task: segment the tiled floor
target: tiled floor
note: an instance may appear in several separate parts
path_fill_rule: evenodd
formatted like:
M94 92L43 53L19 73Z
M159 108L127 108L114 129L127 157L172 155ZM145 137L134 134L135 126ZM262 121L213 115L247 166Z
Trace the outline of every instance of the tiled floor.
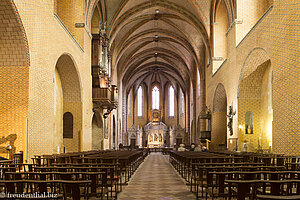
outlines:
M170 164L167 156L163 155L160 153L151 153L141 165L134 175L129 183L129 185L125 187L123 191L118 195L118 199L123 200L192 200L196 199L194 195L188 190L188 188L183 181L177 174Z

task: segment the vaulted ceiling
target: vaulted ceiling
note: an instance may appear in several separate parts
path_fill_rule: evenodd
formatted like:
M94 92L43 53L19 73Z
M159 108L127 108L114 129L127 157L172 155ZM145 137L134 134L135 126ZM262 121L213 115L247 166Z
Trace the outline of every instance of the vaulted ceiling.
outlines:
M102 14L99 20L106 21L110 40L112 59L113 72L122 83L127 91L133 87L137 87L143 82L160 81L169 82L174 85L178 84L185 92L188 88L188 84L193 80L197 67L200 71L202 77L204 70L205 56L210 54L210 20L211 16L212 0L99 0L95 10Z

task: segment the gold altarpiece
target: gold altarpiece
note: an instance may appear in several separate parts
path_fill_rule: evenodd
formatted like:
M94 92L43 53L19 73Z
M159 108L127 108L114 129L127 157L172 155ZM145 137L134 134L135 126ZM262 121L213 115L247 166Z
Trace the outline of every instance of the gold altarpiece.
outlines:
M156 148L163 147L164 145L164 141L169 141L168 131L168 127L162 122L161 121L161 111L156 109L151 111L151 122L145 125L144 129L145 133L145 138L147 141L147 147L152 148Z

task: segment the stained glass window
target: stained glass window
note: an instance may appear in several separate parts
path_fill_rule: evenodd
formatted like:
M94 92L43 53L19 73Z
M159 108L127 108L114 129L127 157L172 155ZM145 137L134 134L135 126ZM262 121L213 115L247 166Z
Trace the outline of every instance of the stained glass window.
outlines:
M174 108L175 110L174 106L175 108L174 104L175 98L174 92L174 88L171 86L170 85L169 92L169 116L172 117L174 116Z
M137 100L138 104L138 115L139 117L143 116L143 90L141 86L138 88L138 102Z
M159 93L159 89L156 85L152 90L152 109L159 109L159 97L160 97Z

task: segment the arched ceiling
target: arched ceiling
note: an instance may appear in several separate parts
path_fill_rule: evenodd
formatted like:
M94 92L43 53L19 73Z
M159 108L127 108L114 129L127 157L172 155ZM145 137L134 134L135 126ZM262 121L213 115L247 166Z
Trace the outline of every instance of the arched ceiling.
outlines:
M118 79L119 83L123 83L123 88L127 91L131 88L145 82L150 83L155 80L160 79L175 85L177 84L186 92L187 86L194 78L194 73L196 68L200 69L201 77L204 78L204 56L210 54L210 31L211 9L216 4L216 0L116 0L90 0L102 5L95 6L100 10L105 10L106 16L101 19L107 19L108 34L110 39L110 51L112 55L112 64L115 75Z

